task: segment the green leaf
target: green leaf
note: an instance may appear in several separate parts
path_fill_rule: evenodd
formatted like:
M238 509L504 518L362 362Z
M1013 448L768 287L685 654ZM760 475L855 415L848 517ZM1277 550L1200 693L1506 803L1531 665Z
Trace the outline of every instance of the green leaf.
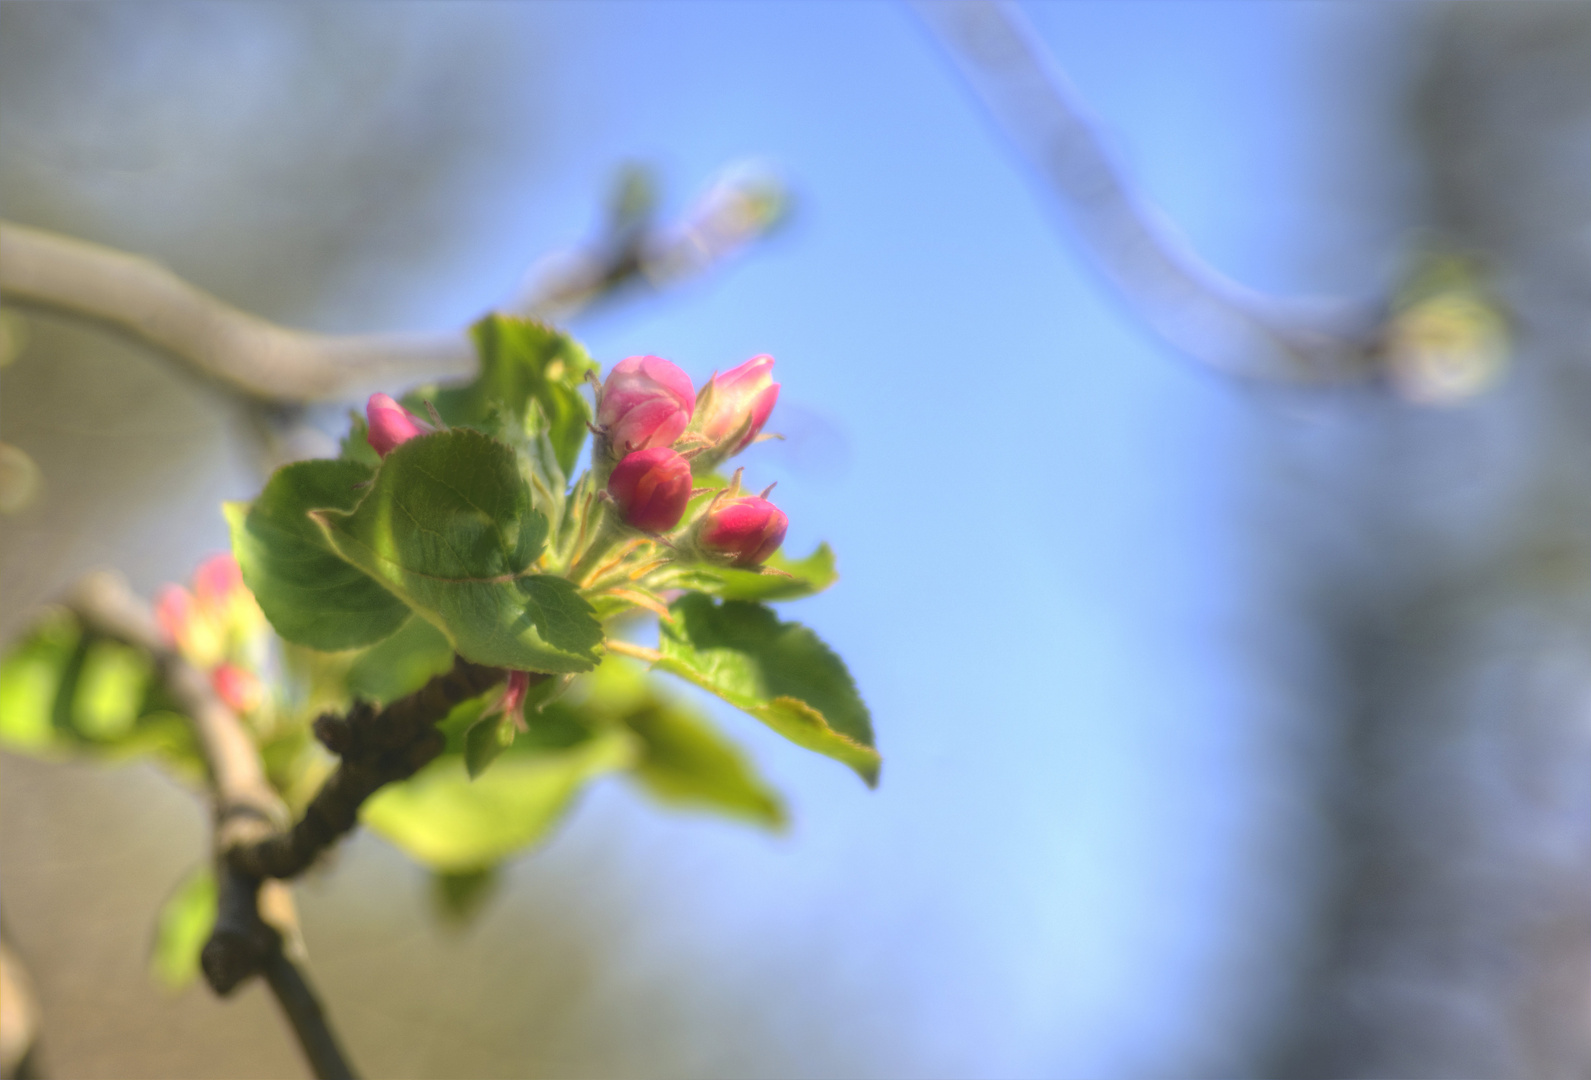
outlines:
M563 474L569 475L586 437L591 411L578 390L587 372L597 370L582 346L566 335L534 321L493 314L478 321L471 330L481 358L480 375L467 387L439 389L431 400L448 424L479 426L486 421L494 403L508 410L524 434L531 433L534 417L530 404L536 402L545 421L544 428Z
M471 726L466 734L464 755L467 774L472 780L477 779L502 752L513 745L516 730L510 717L505 712L496 715L484 717Z
M437 914L444 921L455 926L465 926L477 917L500 884L500 875L494 866L474 870L454 873L440 872L432 874L432 899Z
M30 633L15 645L0 664L0 746L17 752L38 754L61 748L62 738L54 722L55 706L66 670L78 652L80 633L75 620L64 611L52 611L41 620Z
M640 738L642 754L632 773L653 796L664 802L715 810L772 828L782 828L786 819L781 799L753 771L738 748L726 740L705 721L659 701L624 716L624 723Z
M374 644L396 631L409 616L409 607L364 572L337 555L309 514L320 510L351 511L365 494L360 487L374 475L368 466L354 461L315 460L293 463L276 471L252 506L232 502L224 507L232 534L233 547L245 580L272 625L284 639L319 650L332 651Z
M389 454L367 495L351 513L333 510L313 514L332 548L442 630L458 653L479 664L553 673L582 672L594 667L603 638L602 629L571 581L531 571L546 538L547 520L531 506L530 492L512 448L472 430L459 428L409 439Z
M354 410L349 410L350 429L340 442L338 460L364 464L371 470L378 468L382 458L368 442L368 422L365 416Z
M213 874L209 866L201 866L186 877L161 908L150 953L149 970L151 978L169 991L179 991L198 975L200 953L214 926L217 907L217 890Z
M838 580L832 549L825 542L804 559L792 560L777 551L764 565L777 573L764 573L738 568L705 566L694 568L680 580L679 585L729 600L763 601L796 599L824 591Z
M561 752L505 755L489 772L471 782L458 757L450 755L437 759L407 781L385 787L364 806L361 817L366 824L425 865L441 872L458 873L481 870L544 839L588 780L629 765L635 757L634 740L626 733L612 730Z
M671 605L674 622L660 624L661 658L653 667L683 677L758 718L792 742L850 765L871 786L876 785L881 759L874 748L870 717L843 662L806 627L780 621L770 609L754 603L729 601L719 604L700 594L688 594Z
M346 679L349 695L385 704L419 690L433 677L450 671L454 662L453 647L444 634L424 618L413 617L395 633L358 656L349 668Z
M75 688L71 711L73 727L84 737L99 742L114 742L129 734L140 714L152 669L151 660L142 650L115 642L100 640L89 645Z

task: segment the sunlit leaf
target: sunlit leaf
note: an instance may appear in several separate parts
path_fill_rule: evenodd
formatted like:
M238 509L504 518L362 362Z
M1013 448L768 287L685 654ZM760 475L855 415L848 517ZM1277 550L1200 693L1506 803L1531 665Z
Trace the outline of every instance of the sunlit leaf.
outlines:
M14 751L37 754L63 748L63 736L54 723L55 709L63 678L78 651L80 633L75 620L64 611L53 611L40 620L29 633L13 646L0 664L0 745Z
M207 865L191 872L164 903L159 913L149 960L149 974L156 983L173 992L182 989L198 975L200 953L214 926L217 908L217 890L213 873Z
M363 821L420 862L436 870L455 873L480 870L543 840L569 807L579 790L592 778L630 765L637 751L632 736L613 730L564 750L533 754L509 753L496 762L490 771L471 782L459 757L450 754L438 759L407 781L387 786L363 806Z
M494 404L508 410L523 435L530 433L536 421L530 403L539 405L545 431L562 473L569 475L587 434L590 409L578 390L587 372L597 370L582 346L566 335L535 321L494 314L481 319L471 330L482 362L479 376L465 387L439 389L431 399L446 423L480 427Z
M470 429L460 428L410 439L389 454L364 499L352 512L324 511L315 515L335 552L376 579L447 634L457 652L476 663L551 673L586 671L594 667L604 635L590 608L570 581L530 570L546 539L547 519L532 508L530 491L511 448Z
M74 728L84 737L98 741L113 741L129 733L140 713L152 667L149 657L141 649L101 639L91 644L84 659L73 697L71 713Z
M276 471L253 504L230 503L224 508L232 533L233 547L245 580L273 627L284 639L319 650L340 650L373 644L395 632L410 615L408 606L364 572L337 555L309 514L312 510L350 511L365 494L361 487L374 475L368 466L355 461L315 460L289 464Z
M622 720L639 738L643 749L632 773L651 794L664 802L723 812L774 828L784 825L785 815L780 798L756 775L740 750L720 735L709 723L676 706L657 702L628 713Z
M753 602L729 601L719 604L700 594L687 594L670 607L675 620L660 624L661 659L653 666L691 681L759 719L792 742L847 763L871 785L876 784L880 764L867 711L843 662L812 631L798 624L781 622L771 610Z

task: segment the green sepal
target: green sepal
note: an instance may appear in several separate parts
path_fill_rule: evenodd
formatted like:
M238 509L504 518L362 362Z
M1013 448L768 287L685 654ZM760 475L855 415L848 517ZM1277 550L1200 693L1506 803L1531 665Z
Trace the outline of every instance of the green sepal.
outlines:
M469 728L465 736L464 759L467 773L471 780L477 779L504 751L514 744L516 729L511 718L505 712L483 717Z
M457 756L445 754L406 781L386 786L363 806L362 821L421 863L437 871L460 873L484 869L545 839L586 783L598 776L630 766L637 754L634 739L625 731L604 732L564 750L535 753L513 752L502 757L491 770L472 781Z
M409 617L409 607L365 572L339 556L310 515L312 511L350 511L362 500L373 469L355 460L310 460L278 468L253 504L227 503L223 508L231 530L233 548L245 581L277 633L286 640L327 652L375 644L396 631Z
M591 670L599 655L604 633L572 582L530 569L542 550L549 524L532 506L530 490L511 447L467 428L459 428L412 438L389 453L367 494L352 512L326 510L311 515L334 552L381 583L393 595L445 632L457 653L478 664L563 674Z
M754 716L791 741L851 766L870 786L876 786L881 760L874 746L870 717L842 660L806 627L780 621L770 608L736 600L718 604L699 594L688 594L671 605L672 622L660 623L660 658L653 667L680 676Z
M838 580L832 549L825 542L802 560L791 560L778 551L766 561L764 571L702 565L692 567L676 580L679 586L728 600L765 601L788 600L810 596L827 589Z
M148 969L151 980L169 992L179 991L194 980L200 969L200 953L213 928L217 913L217 887L212 870L207 865L198 867L187 875L161 906L150 948Z

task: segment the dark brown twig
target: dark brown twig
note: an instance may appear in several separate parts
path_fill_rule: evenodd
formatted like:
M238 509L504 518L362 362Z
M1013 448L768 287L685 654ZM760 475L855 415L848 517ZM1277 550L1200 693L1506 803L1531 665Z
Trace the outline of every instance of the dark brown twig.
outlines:
M229 867L254 879L295 877L356 824L361 803L385 784L408 778L440 754L446 741L435 725L460 703L478 695L507 678L504 671L456 658L454 669L431 680L425 687L378 710L361 703L343 717L326 714L315 722L316 736L342 759L338 767L313 798L301 819L289 829L233 846L228 853Z

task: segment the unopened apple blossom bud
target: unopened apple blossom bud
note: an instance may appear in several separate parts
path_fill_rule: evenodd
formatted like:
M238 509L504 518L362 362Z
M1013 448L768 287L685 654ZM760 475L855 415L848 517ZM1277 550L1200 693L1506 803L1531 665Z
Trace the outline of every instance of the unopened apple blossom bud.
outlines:
M708 439L716 443L740 433L733 446L726 448L728 454L737 453L751 443L761 431L776 402L780 386L772 381L773 357L761 354L725 373L715 375L712 380L709 413L702 420L701 431Z
M429 431L415 416L384 392L371 395L367 405L368 432L367 440L372 448L383 458L401 443Z
M691 467L683 456L665 445L629 453L614 467L606 488L625 524L648 533L662 533L677 525L684 513L692 488Z
M597 424L603 431L616 456L648 448L669 446L683 433L690 422L695 408L695 392L689 377L672 362L653 356L633 356L616 364L601 387L597 409Z
M256 710L263 702L265 694L263 685L257 676L245 668L229 663L223 663L211 672L212 686L216 693L227 706L237 713L246 714Z
M746 567L760 565L781 545L787 530L788 520L785 514L765 499L753 496L718 500L710 506L702 521L699 533L699 543L704 550L728 557L732 565Z

